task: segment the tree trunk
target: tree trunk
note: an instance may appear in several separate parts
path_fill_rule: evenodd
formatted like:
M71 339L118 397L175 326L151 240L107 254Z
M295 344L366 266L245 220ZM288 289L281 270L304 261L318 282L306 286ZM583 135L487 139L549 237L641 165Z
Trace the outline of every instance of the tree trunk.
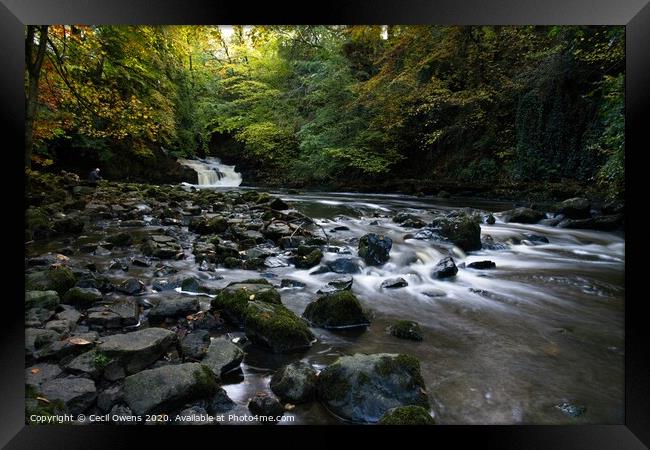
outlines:
M25 104L25 168L31 168L31 159L33 147L33 136L34 120L36 112L39 88L39 81L42 64L45 55L47 40L48 26L28 26L26 45L26 67L28 74L28 83ZM40 31L39 36L39 42L35 60L32 58L35 30L37 27Z

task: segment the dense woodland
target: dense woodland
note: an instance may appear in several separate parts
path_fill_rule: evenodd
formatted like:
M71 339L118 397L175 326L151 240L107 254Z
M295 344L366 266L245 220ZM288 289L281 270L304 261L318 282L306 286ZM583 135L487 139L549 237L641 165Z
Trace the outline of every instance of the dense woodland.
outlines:
M563 183L587 186L604 197L622 197L624 186L624 27L442 26L50 26L26 27L26 166L43 171L73 170L81 173L99 164L108 178L155 182L170 181L161 162L176 157L218 156L242 172L247 183L315 188L391 187L388 181L411 180L446 182L459 185L483 184L495 186L545 185Z

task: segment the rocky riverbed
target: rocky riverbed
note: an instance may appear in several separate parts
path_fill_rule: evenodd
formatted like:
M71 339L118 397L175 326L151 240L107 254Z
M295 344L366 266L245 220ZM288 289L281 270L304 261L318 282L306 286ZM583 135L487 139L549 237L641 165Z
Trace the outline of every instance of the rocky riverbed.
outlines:
M350 205L330 199L310 203L309 196L294 193L278 196L256 190L198 190L185 186L81 182L73 176L31 175L27 190L25 282L26 417L64 413L119 417L148 417L153 422L200 424L202 417L223 415L226 419L211 423L241 423L243 417L273 417L270 421L244 419L251 423L329 423L578 423L616 419L622 407L615 395L622 390L622 271L622 205L611 204L595 210L586 199L570 199L545 211L527 208L434 207L416 199L403 203L387 196L384 206L359 200ZM561 281L553 271L566 241L579 245L584 264L592 264L596 273L579 267ZM512 370L527 378L525 384L499 385L503 360L514 355ZM505 257L544 258L545 269L530 272L524 263L514 268ZM520 342L521 328L536 314L542 337ZM567 385L547 388L539 378L551 371ZM577 283L594 301L584 302L584 292L563 303L560 292L572 293ZM555 285L534 301L524 286ZM490 334L499 338L504 354L481 340ZM584 373L571 376L571 364L583 359ZM594 394L574 388L584 379L590 380ZM491 386L481 386L481 377L489 377ZM541 373L525 375L537 365ZM535 254L535 248L554 253ZM566 268L575 262L567 255ZM610 367L597 375L590 371Z

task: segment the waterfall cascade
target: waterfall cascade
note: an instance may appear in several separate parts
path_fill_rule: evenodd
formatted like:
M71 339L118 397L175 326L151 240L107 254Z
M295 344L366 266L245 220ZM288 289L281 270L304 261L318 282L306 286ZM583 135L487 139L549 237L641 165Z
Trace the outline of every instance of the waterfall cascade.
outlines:
M192 160L179 158L178 162L195 170L198 175L198 186L226 187L235 187L240 185L242 181L242 175L235 171L235 166L230 166L222 164L218 158L214 157L206 157L208 158Z

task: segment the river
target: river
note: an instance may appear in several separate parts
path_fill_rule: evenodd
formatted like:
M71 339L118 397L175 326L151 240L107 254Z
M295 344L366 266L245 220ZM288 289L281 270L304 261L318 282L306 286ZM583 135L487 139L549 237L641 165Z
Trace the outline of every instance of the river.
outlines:
M388 263L380 267L362 267L362 272L353 275L352 291L372 314L372 324L365 330L328 330L312 328L319 341L303 354L275 355L249 346L240 371L226 377L223 387L231 398L240 405L238 413L247 413L246 401L259 390L270 393L269 380L275 369L301 358L320 370L341 355L378 352L407 353L418 358L436 421L441 424L541 424L624 423L624 288L625 238L619 233L561 229L539 225L505 224L498 219L494 225L481 224L482 239L490 236L502 245L465 254L447 244L417 236L418 230L402 227L391 219L399 211L412 213L427 221L435 210L470 208L496 212L511 208L512 204L453 198L443 199L374 194L274 191L276 195L318 222L330 237L330 251L325 252L323 262L345 255L356 256L359 236L372 232L387 236L394 240ZM294 279L305 286L279 288L283 304L300 316L316 294L336 274L312 274L313 270L296 270L281 251L261 274L278 287L281 279ZM197 276L215 288L261 275L256 272L219 268L212 272L200 271L189 249L186 259L168 263L179 269L178 276ZM456 277L449 281L431 279L431 267L447 252L452 252L458 265L487 259L497 264L492 270L475 270L461 267ZM299 405L284 415L291 418L280 424L320 424L341 423L317 402ZM424 339L420 342L397 339L386 332L387 326L400 319L415 320L422 327ZM78 262L108 263L111 259L136 254L129 248L115 251L109 256L78 256ZM28 245L28 256L56 250L67 242L55 240ZM153 280L153 269L134 266L122 276ZM398 289L381 289L382 280L401 276L409 285ZM77 243L96 241L98 236L88 232ZM115 225L99 221L102 236ZM232 338L244 335L240 330L226 327ZM547 237L548 243L532 241L531 235ZM191 249L192 233L188 233L183 247ZM210 296L201 296L202 307L208 309ZM134 235L147 232L147 227L130 229ZM154 292L148 285L146 296L168 295ZM579 410L576 418L566 411Z

